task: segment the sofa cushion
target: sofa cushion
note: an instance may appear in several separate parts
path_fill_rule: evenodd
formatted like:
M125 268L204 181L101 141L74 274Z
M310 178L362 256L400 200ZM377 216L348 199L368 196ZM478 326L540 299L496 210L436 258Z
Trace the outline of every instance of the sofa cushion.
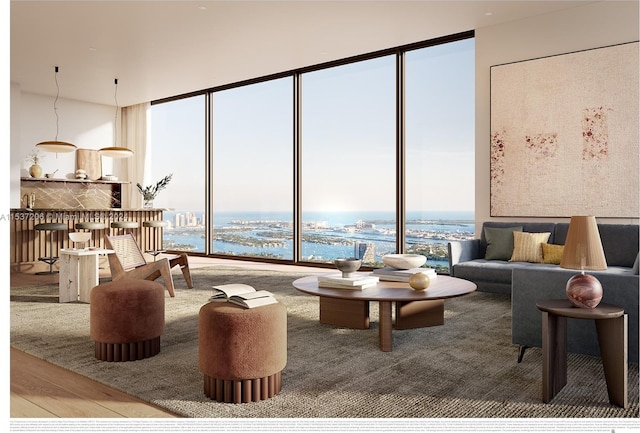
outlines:
M562 257L564 249L564 245L559 245L544 243L542 245L543 258L542 263L549 264L560 264Z
M511 257L513 252L514 244L513 232L521 232L523 228L520 226L516 226L512 227L504 228L484 227L484 233L487 244L485 256L485 259L490 260L509 260Z
M640 251L637 255L633 266L632 269L633 274L638 275L640 272Z
M456 278L460 278L476 282L488 282L504 284L511 284L512 272L515 269L526 269L537 268L541 269L550 268L558 268L558 265L550 265L538 263L520 262L511 262L500 260L495 260L478 259L459 263L454 266L454 274Z
M511 262L518 261L523 262L542 263L542 244L547 242L551 234L551 232L539 233L513 232L514 242L514 247L512 255L510 259Z
M522 231L531 233L550 232L551 235L548 241L549 243L564 244L564 241L560 242L556 242L555 237L555 231L556 223L546 222L514 222L492 221L485 221L483 224L483 228L480 233L479 257L485 257L487 244L485 234L484 228L490 227L493 228L498 228L523 227Z
M609 224L598 224L598 228L600 235L608 266L622 266L631 268L638 253L640 239L639 235L640 229L639 225Z

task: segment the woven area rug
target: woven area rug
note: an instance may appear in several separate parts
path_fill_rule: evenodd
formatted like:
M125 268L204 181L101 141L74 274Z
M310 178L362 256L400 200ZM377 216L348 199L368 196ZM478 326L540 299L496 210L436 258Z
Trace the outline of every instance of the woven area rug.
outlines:
M157 356L140 361L121 363L100 362L93 357L93 343L89 338L89 305L81 303L57 303L57 286L11 289L11 345L33 355L101 382L186 417L197 418L635 418L639 416L638 393L638 364L629 364L629 408L621 409L609 404L600 358L570 354L568 384L549 405L541 402L541 349L528 349L522 363L517 363L517 347L511 344L511 314L509 297L479 292L445 301L445 325L436 327L393 332L393 351L385 353L378 350L377 303L371 305L371 330L354 330L319 324L318 318L318 298L298 292L292 286L292 281L304 275L281 272L218 266L192 270L195 288L189 291L179 273L175 276L176 298L166 298L166 327L161 339L161 351ZM282 376L283 388L280 394L268 400L245 404L228 404L211 401L203 393L203 378L198 369L198 311L211 295L211 285L237 282L272 291L288 310L288 362Z

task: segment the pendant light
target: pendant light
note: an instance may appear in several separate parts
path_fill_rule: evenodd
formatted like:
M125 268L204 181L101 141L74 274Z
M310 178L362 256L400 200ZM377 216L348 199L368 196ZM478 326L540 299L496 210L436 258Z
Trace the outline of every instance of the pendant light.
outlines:
M133 155L133 151L129 148L116 146L117 136L117 129L118 113L119 109L117 99L117 90L118 80L116 77L114 80L115 88L114 99L116 103L116 107L114 125L114 146L99 149L99 154L103 156L115 158L122 158L129 157Z
M59 95L59 86L57 76L59 70L58 66L55 66L55 80L57 89L57 93L54 102L54 112L56 116L56 133L54 141L47 141L41 142L36 144L36 147L46 151L58 153L65 153L75 151L77 147L73 144L67 142L59 141L58 142L59 121L59 117L57 111L57 106L56 106Z

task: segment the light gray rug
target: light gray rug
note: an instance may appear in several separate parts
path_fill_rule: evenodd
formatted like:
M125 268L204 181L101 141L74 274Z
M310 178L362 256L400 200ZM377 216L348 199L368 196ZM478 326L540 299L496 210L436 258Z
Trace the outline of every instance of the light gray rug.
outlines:
M178 273L175 278L176 298L166 298L166 328L161 340L161 352L157 356L136 362L116 363L100 362L93 357L93 343L89 338L89 304L56 302L57 286L11 289L11 345L33 355L101 382L186 417L197 418L599 418L626 418L639 416L638 393L638 364L629 364L629 408L625 410L609 405L600 358L570 354L568 384L549 405L541 402L541 350L530 348L521 364L516 363L517 347L511 344L511 314L508 296L478 292L445 302L445 322L443 326L413 330L393 331L393 352L384 353L378 349L377 304L371 306L372 327L368 330L352 330L319 324L318 319L318 298L295 291L292 280L304 275L270 271L252 271L231 267L213 267L192 270L195 288L189 291ZM244 404L223 404L204 397L202 376L198 369L197 327L199 310L211 294L211 285L239 282L272 291L288 309L288 362L283 374L283 388L280 394L266 401Z

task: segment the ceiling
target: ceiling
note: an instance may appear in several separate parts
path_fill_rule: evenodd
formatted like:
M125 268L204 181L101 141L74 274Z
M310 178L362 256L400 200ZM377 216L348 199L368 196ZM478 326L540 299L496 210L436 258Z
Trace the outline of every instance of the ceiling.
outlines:
M587 1L254 1L45 1L12 0L10 7L10 81L19 84L21 91L55 96L57 78L61 97L109 105L125 106L177 95L429 39L592 3ZM114 84L115 77L118 81L117 94ZM55 66L60 68L55 76Z

